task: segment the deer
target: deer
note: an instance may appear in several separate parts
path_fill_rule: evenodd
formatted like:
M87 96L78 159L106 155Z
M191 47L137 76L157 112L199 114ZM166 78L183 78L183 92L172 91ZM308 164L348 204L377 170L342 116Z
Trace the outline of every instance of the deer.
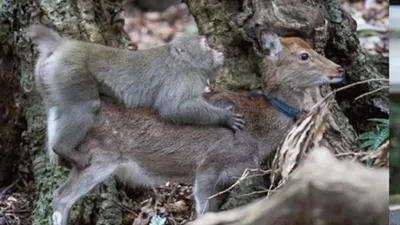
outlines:
M129 109L111 98L102 97L102 106L95 119L94 125L82 143L78 146L77 150L92 155L91 165L85 168L72 167L67 180L53 193L53 225L67 225L71 209L74 203L99 184L114 175L131 187L144 186L152 187L161 185L168 181L194 185L193 192L197 217L205 213L218 211L227 196L219 196L209 199L207 198L222 191L234 183L247 168L257 168L278 146L281 140L306 109L304 103L308 89L323 85L341 82L344 78L344 69L339 65L317 53L302 39L295 37L278 37L274 32L261 30L259 37L260 44L268 54L262 60L260 65L263 85L262 93L255 95L249 92L240 92L225 90L204 93L204 99L216 106L229 108L244 115L246 125L244 129L235 133L223 127L216 127L174 124L162 119L157 112L146 109Z

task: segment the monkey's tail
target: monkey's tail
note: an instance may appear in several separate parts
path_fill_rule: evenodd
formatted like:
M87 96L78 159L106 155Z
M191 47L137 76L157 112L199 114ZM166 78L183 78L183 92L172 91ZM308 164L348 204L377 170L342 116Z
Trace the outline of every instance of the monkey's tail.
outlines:
M50 52L52 51L61 43L62 39L60 35L55 31L45 26L37 24L36 24L29 26L26 32L26 34L31 40L33 44L37 45L39 52L44 53Z

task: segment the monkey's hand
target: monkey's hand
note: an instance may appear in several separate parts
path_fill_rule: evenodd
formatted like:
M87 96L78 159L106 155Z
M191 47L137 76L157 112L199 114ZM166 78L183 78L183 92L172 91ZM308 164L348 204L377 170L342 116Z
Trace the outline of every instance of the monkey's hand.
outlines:
M53 148L53 152L54 151L61 156L62 160L66 160L71 166L75 167L79 170L83 169L89 166L91 161L91 155L87 153L83 153L78 151L75 149L71 152L73 153L65 154L62 153L64 152L57 152L55 148Z
M244 128L245 120L244 122L244 117L242 114L236 113L234 111L233 106L229 106L226 108L229 112L229 115L227 121L227 126L232 130L235 132L238 130L242 130Z

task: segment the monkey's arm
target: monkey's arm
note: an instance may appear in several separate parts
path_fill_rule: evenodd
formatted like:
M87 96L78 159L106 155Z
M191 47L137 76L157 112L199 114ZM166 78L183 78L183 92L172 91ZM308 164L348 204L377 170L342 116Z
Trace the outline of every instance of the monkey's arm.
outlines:
M189 124L206 125L224 125L235 131L243 129L244 125L244 120L242 115L232 112L231 108L220 108L212 105L207 102L203 99L201 97L189 100L182 103L176 108L167 107L160 109L160 113L161 117L173 120L173 121L183 123Z

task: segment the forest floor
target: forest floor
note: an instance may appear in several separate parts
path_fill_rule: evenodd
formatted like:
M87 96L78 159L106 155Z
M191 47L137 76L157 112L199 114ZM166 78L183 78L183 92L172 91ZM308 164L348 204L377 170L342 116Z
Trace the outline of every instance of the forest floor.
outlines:
M124 222L127 225L142 225L149 224L152 215L157 214L153 219L164 220L168 220L169 224L184 224L193 217L193 212L191 202L191 186L167 183L162 187L155 189L157 194L152 191L145 191L133 199L129 197L134 195L127 192L127 196L121 197L121 203L115 203L126 211ZM198 31L194 19L190 16L185 8L181 8L162 13L158 13L152 12L143 14L143 19L137 15L125 18L125 24L128 24L127 35L132 42L130 46L131 50L143 49L161 45L186 32L192 33ZM33 204L35 197L35 184L30 170L31 164L28 152L21 157L14 162L20 164L15 172L14 180L7 187L0 187L0 225L27 225L31 224L32 218ZM371 0L359 1L341 0L342 4L345 10L349 12L357 22L359 35L362 46L371 54L381 54L388 56L389 51L388 22L389 24L388 9L388 1ZM31 150L25 143L21 143L22 148L18 151L30 152ZM153 224L165 224L163 223L157 223L153 220ZM180 15L178 19L175 15Z

